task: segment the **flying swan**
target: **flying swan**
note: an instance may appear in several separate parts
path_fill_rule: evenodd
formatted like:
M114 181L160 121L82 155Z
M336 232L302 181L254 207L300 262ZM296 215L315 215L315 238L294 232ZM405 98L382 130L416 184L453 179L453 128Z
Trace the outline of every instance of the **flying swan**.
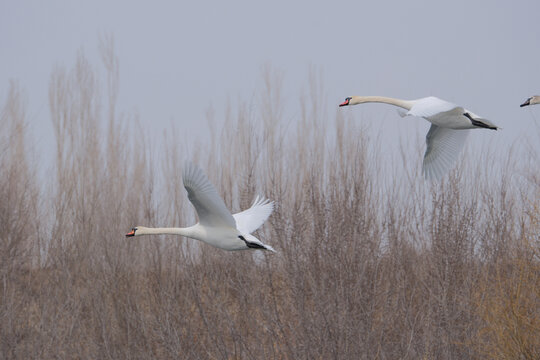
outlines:
M536 96L529 97L524 103L519 106L522 107L523 107L531 105L540 104L540 95L534 95Z
M450 170L457 159L467 137L468 129L483 128L497 130L498 127L486 119L482 118L468 110L454 104L435 97L428 97L415 100L402 100L393 98L376 96L352 96L346 98L344 102L339 105L340 107L373 102L390 104L402 108L408 111L398 111L402 117L410 115L424 118L432 124L425 139L427 146L423 162L423 172L426 179L431 180L437 180Z
M199 219L198 223L190 227L184 228L151 228L140 226L134 227L125 237L148 235L170 234L183 236L199 240L221 249L232 251L236 250L261 249L275 251L272 247L263 243L251 234L264 223L273 211L274 204L265 198L257 196L250 208L241 212L231 215L224 202L206 176L199 168L192 164L187 164L183 170L183 183L188 194L188 198L195 208Z

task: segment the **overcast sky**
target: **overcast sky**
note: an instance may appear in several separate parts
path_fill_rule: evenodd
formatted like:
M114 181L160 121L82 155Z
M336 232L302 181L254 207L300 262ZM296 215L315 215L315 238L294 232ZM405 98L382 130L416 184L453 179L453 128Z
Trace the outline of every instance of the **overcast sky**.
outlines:
M475 1L469 0L435 1L295 1L289 0L255 1L251 0L207 1L5 1L0 1L0 100L5 100L9 79L17 79L27 95L30 125L35 130L48 132L49 114L47 91L51 72L55 65L73 66L79 48L96 66L100 64L98 48L100 34L113 34L120 63L120 87L119 110L128 113L138 112L144 127L167 129L173 120L184 131L197 131L209 105L213 105L218 116L229 99L253 100L255 91L261 88L261 69L266 63L283 72L287 105L294 114L311 65L322 71L328 105L337 106L348 95L381 95L410 99L433 95L461 105L501 126L504 130L495 134L478 130L469 139L496 139L504 145L514 143L527 134L531 123L540 120L540 106L522 109L518 105L531 94L540 94L540 1ZM390 129L406 121L423 132L429 126L426 122L400 119L391 107L382 105L367 105L342 111L353 111L358 121L380 121Z

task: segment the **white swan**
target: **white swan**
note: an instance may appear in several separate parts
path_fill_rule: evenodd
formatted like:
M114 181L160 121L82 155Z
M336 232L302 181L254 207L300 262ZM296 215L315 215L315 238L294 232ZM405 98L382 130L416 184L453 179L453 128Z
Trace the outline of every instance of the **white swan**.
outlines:
M125 236L127 237L156 234L170 234L179 235L199 240L219 248L230 251L252 249L263 249L276 252L271 246L264 244L251 234L264 223L273 211L273 202L258 196L250 208L239 213L231 215L224 202L206 176L200 169L190 163L183 168L183 183L188 193L188 197L196 210L199 220L196 225L185 228L151 228L140 226L135 227Z
M520 105L520 107L524 107L530 105L540 104L540 95L536 95L528 98L524 103Z
M421 117L432 123L426 137L427 148L423 159L423 172L425 177L430 180L436 180L441 178L452 166L457 159L466 139L468 133L467 129L482 128L495 130L499 128L489 121L459 106L435 97L428 97L415 100L403 100L386 97L374 96L353 96L346 98L344 102L339 105L340 107L372 102L384 103L397 106L408 111L398 111L402 117L408 115Z

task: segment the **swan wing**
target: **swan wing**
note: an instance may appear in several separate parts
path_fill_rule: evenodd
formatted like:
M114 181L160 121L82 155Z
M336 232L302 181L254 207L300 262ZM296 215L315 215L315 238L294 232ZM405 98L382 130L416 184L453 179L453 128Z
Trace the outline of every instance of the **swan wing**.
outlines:
M423 162L423 168L424 176L429 180L438 180L448 172L458 158L461 151L465 143L469 130L455 130L442 127L432 124L426 136L426 142L427 146Z
M253 232L259 228L268 218L274 210L274 203L267 199L263 197L257 196L254 201L251 207L241 212L237 213L233 215L237 225L237 227L240 232L249 234Z
M401 117L405 117L409 115L409 112L406 110L402 108L397 108L396 110L399 116Z
M439 116L446 112L445 116L446 115L463 115L464 109L450 102L440 99L436 97L427 97L415 101L415 102L411 109L407 112L407 116L408 115L426 118L430 118L435 116Z
M227 208L223 200L219 195L216 189L203 172L195 165L188 163L183 170L183 183L188 193L188 198L195 208L199 219L200 224L206 226L219 227L223 226L236 228L236 223L230 212Z

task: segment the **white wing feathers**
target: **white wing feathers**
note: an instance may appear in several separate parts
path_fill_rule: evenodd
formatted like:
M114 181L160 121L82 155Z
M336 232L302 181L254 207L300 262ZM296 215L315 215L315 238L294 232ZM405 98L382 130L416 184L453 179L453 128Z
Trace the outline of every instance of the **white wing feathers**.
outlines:
M405 117L409 115L408 111L402 108L397 108L396 110L399 116L401 117Z
M193 164L189 163L184 166L183 173L183 183L188 193L188 198L195 208L201 225L219 227L236 227L236 223L233 217L215 188L203 172Z
M454 110L454 109L459 108L459 106L444 100L432 96L416 100L414 104L411 108L406 114L409 115L418 117L429 118L436 115ZM460 108L461 115L464 109Z
M251 207L241 212L234 214L233 216L236 221L236 225L238 230L245 234L250 234L256 230L264 223L274 210L274 203L263 197L257 196L254 201Z
M432 124L426 138L426 142L427 146L423 162L423 171L427 180L438 180L448 172L458 158L469 132L468 130L457 130L445 128Z

